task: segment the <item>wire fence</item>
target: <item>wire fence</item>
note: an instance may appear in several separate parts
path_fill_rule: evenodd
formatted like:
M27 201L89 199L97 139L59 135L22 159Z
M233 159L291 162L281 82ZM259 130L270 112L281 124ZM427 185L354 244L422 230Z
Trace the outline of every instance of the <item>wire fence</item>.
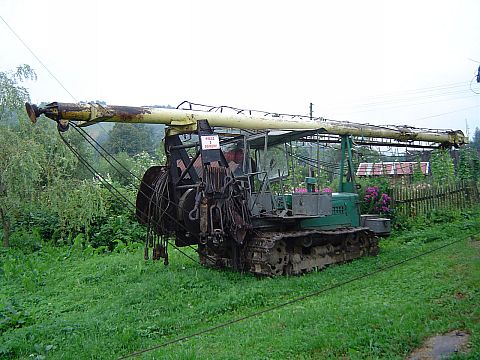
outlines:
M479 203L480 198L479 193L478 184L473 182L461 182L437 185L431 184L423 184L404 186L406 185L394 186L392 190L392 206L395 212L398 214L410 217L420 216L428 214L435 210L445 210L452 209L463 210Z

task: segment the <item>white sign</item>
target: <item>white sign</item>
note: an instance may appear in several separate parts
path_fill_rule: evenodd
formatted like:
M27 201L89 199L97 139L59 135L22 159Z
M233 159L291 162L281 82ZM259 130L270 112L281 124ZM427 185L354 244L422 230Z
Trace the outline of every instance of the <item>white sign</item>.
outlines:
M216 149L220 149L220 144L218 135L209 135L207 136L201 136L202 151L203 150L209 150Z

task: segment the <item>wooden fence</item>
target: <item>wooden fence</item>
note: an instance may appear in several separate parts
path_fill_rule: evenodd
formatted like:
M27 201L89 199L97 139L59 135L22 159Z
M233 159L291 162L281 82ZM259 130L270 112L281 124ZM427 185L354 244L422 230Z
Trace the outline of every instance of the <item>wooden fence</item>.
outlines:
M397 214L411 217L424 215L430 213L434 210L447 209L464 209L479 203L479 191L476 183L461 182L452 184L438 185L426 184L394 186L392 193L392 207Z

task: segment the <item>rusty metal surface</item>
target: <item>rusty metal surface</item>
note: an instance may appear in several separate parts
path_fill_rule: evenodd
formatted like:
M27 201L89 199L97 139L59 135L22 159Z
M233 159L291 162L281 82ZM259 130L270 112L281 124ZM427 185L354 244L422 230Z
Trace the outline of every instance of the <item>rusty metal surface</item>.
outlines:
M117 106L108 106L108 110L114 113L113 117L118 120L122 122L134 122L143 123L144 115L149 114L153 114L149 108L139 107Z

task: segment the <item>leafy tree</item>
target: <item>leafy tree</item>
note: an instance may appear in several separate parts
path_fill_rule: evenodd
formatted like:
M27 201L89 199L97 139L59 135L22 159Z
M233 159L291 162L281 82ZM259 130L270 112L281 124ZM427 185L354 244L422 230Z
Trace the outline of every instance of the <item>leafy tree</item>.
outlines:
M480 129L477 127L475 130L475 132L472 140L469 144L468 146L477 150L478 151L480 151Z
M82 181L78 173L79 166L77 160L64 144L55 131L55 124L50 121L45 121L32 126L24 109L24 102L29 100L28 91L21 84L28 79L35 79L35 73L28 65L22 65L14 72L0 72L0 221L2 226L3 246L9 246L10 235L14 225L26 220L34 212L42 217L53 215L62 226L77 229L91 222L94 217L102 212L101 200L97 193L98 186L90 181ZM85 145L73 133L65 135L76 147L80 148ZM73 204L74 199L77 203Z
M12 71L0 72L0 122L3 124L18 119L19 112L23 109L24 103L29 100L29 96L28 91L21 83L26 80L36 80L36 72L28 65L25 64L17 67L16 71Z
M28 92L22 84L23 81L36 78L35 72L27 65L21 65L14 71L0 72L0 123L2 127L0 130L0 220L2 224L3 236L3 245L8 247L11 224L11 218L10 213L20 201L19 197L28 198L32 196L31 188L29 185L38 181L37 170L42 166L42 159L24 156L22 154L25 149L29 149L36 150L33 144L23 142L10 127L16 122L21 114L21 110L25 101L29 100ZM23 170L25 176L17 177L18 172Z
M116 123L109 133L109 138L104 147L113 154L124 152L131 156L141 153L143 150L153 154L155 150L151 130L144 124L128 124Z
M356 167L358 167L359 163L364 162L377 163L382 161L382 154L378 151L369 146L357 146L355 149L355 154L358 156L354 156L354 163Z

